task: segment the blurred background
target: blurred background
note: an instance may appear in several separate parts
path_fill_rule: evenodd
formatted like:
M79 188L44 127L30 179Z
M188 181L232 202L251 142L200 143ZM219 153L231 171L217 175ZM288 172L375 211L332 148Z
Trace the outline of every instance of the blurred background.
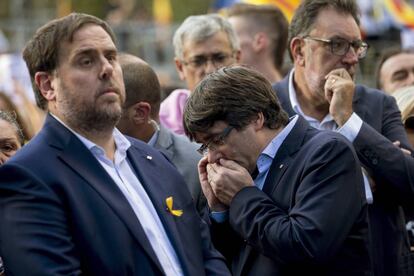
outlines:
M10 94L14 101L20 101L12 92L11 83L17 81L23 90L32 91L24 63L21 58L21 51L27 41L33 34L36 29L51 19L63 16L73 11L88 13L107 20L113 28L117 36L119 50L134 54L142 58L152 65L158 74L166 93L175 87L185 87L180 82L174 67L173 59L172 36L176 27L189 15L220 11L236 2L246 2L256 4L270 4L277 5L285 14L289 21L300 0L86 0L0 0L0 90ZM363 32L363 36L370 46L369 54L360 64L359 82L373 86L373 77L376 61L383 50L394 45L401 45L405 47L414 47L414 0L409 1L397 0L359 0L362 18L361 25ZM33 94L28 92L28 98L33 101Z

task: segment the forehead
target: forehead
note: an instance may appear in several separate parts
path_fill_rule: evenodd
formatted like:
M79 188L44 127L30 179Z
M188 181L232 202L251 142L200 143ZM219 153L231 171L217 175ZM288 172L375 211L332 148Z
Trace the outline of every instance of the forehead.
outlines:
M384 62L381 68L381 72L386 73L392 73L399 70L413 68L414 66L414 53L400 53L389 58Z
M10 123L2 119L0 119L0 130L1 128L0 134L0 138L3 139L18 139L18 135L15 126Z
M333 8L329 7L324 9L320 11L311 29L310 34L315 35L319 35L325 38L329 38L335 36L341 37L347 39L352 40L361 38L361 33L359 27L354 19L351 14L342 13L337 11Z
M201 41L196 41L187 39L183 45L183 53L184 57L190 57L198 55L209 55L214 53L223 52L228 53L232 51L231 45L226 33L224 31L220 31L209 37Z
M80 28L73 33L72 41L66 41L62 42L60 51L61 55L59 56L70 54L76 54L85 50L91 50L95 49L98 50L105 49L112 50L116 50L116 47L110 35L100 26L93 24L86 24Z
M195 140L198 142L204 143L209 141L210 139L215 137L217 135L221 134L223 131L228 125L229 124L223 121L217 121L209 128L202 132L196 132L195 136Z

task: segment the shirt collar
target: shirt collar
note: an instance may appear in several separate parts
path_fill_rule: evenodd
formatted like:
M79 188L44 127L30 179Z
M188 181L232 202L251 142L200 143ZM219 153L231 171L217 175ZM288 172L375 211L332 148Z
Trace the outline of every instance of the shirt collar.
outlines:
M298 119L299 115L295 115L290 118L290 122L284 127L282 131L275 136L262 152L259 157L257 161L257 166L260 174L263 170L265 170L266 164L265 166L266 160L270 160L268 159L273 160L277 153L280 147L296 123Z
M60 123L75 135L90 151L94 154L104 155L104 149L72 129L56 116L51 113L49 114L53 117ZM130 141L116 128L114 128L113 132L113 136L115 143L116 147L116 151L121 155L119 156L126 156L126 152L129 148L131 145Z

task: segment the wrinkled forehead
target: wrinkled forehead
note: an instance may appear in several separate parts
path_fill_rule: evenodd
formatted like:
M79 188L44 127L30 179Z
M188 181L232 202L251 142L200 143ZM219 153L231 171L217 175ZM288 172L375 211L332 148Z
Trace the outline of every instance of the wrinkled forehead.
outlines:
M69 39L60 43L58 57L59 55L59 60L70 55L74 55L80 52L90 51L100 49L108 51L117 51L115 44L110 34L102 27L96 24L86 24L73 32L71 39Z
M309 29L309 34L314 35L319 35L325 38L335 37L341 37L346 39L351 40L361 39L361 31L357 23L351 14L347 13L341 12L332 7L328 7L320 11L314 22Z
M414 68L414 53L400 53L389 58L384 62L381 68L381 72L389 72L391 73L402 69L409 68Z

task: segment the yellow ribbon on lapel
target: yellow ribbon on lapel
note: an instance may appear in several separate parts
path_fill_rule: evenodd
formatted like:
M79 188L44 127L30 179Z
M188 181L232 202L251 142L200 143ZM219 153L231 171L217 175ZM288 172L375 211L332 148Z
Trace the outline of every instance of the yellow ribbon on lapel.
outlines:
M168 210L172 215L180 217L183 213L183 211L181 210L173 210L173 197L171 196L167 198L166 199L166 203Z

